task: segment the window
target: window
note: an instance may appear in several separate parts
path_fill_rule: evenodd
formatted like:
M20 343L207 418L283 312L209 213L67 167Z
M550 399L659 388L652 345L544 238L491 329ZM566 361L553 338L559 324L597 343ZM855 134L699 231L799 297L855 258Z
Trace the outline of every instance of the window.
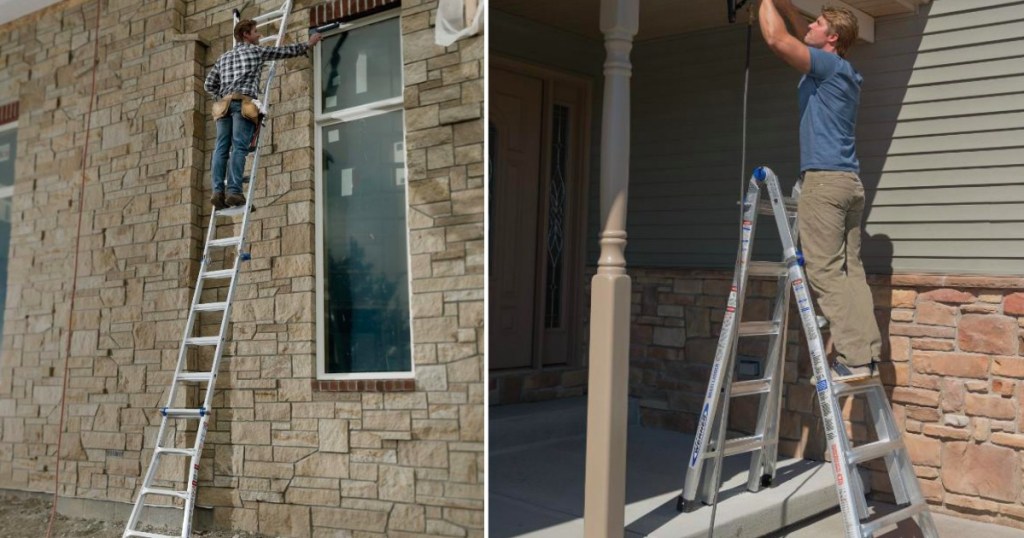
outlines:
M6 298L11 230L11 206L15 173L15 166L17 131L17 122L0 125L0 335L2 335L3 325L3 314Z
M396 13L369 18L340 28L339 32L326 36L316 53L317 243L317 347L318 377L325 379L395 378L412 376L409 295L409 259L407 244L402 58L399 20Z

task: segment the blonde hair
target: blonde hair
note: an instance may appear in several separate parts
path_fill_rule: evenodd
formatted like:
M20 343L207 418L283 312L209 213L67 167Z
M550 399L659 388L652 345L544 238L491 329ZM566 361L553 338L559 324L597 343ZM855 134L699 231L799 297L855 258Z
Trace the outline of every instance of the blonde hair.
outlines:
M849 9L838 7L827 6L822 8L821 14L828 23L830 32L838 36L835 47L839 56L844 57L849 48L853 46L859 34L857 19Z

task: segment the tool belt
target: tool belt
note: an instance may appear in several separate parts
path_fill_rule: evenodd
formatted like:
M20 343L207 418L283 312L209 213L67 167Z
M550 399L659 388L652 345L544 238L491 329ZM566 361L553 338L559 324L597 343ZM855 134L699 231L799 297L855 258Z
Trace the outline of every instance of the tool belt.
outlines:
M244 118L258 125L261 113L260 108L256 100L246 95L239 93L233 93L225 96L220 100L213 103L213 118L215 121L227 116L230 109L230 105L233 100L241 100L241 113Z

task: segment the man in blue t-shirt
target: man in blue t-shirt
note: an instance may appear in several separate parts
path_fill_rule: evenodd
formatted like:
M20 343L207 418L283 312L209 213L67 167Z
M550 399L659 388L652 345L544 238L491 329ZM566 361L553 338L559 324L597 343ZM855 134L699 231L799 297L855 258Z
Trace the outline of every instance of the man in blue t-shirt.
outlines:
M865 201L863 187L858 177L859 167L855 145L855 129L862 77L844 57L858 37L857 20L850 11L840 8L823 8L821 15L808 25L789 0L762 0L759 13L760 28L767 45L780 58L803 74L798 87L800 119L799 129L802 187L798 205L799 232L809 282L816 295L822 313L829 321L836 359L832 367L834 380L849 381L873 376L881 353L881 338L869 289L860 257L861 225ZM787 31L783 14L798 35L806 30L802 42Z

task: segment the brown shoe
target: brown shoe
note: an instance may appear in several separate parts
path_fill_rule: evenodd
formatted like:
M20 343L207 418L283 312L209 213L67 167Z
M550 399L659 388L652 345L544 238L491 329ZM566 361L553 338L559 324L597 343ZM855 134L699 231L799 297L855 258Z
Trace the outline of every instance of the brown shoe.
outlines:
M214 208L218 210L224 209L228 207L225 202L225 196L224 192L214 192L211 198L211 202Z
M243 206L246 202L246 198L240 193L230 193L225 197L225 202L227 206L234 207Z

